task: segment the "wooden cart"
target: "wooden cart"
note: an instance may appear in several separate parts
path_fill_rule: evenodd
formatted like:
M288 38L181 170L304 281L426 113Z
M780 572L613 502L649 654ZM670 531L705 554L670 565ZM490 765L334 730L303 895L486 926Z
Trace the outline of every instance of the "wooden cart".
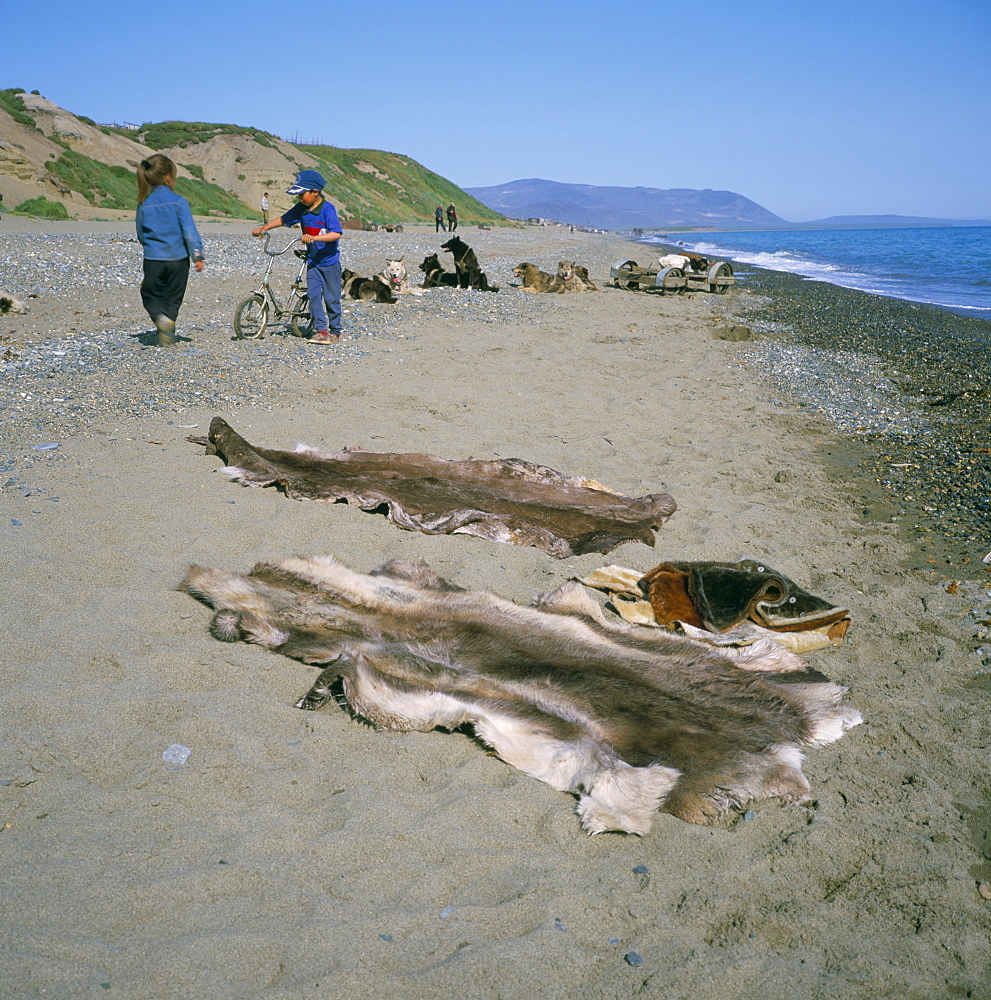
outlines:
M613 286L635 291L671 292L681 294L687 291L707 291L717 294L721 294L738 281L733 275L732 266L724 260L711 263L705 272L695 272L674 267L652 269L638 266L636 261L624 259L616 262L611 268L610 272Z

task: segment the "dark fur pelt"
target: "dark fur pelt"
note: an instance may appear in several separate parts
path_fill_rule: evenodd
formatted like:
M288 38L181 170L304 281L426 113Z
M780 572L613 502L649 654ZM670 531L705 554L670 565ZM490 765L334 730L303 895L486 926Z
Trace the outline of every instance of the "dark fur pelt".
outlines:
M490 593L466 591L438 577L425 563L390 562L368 575L351 571L331 557L294 557L275 564L258 564L248 576L191 565L181 588L216 609L210 631L221 641L249 641L324 669L297 707L315 710L332 698L331 686L340 678L350 710L377 725L402 730L450 729L467 724L508 763L558 789L578 796L577 811L585 831L647 834L658 809L702 825L749 801L775 798L794 803L809 798L809 785L801 770L801 749L836 741L861 716L841 703L846 689L831 683L794 656L769 643L728 652L665 632L608 623L597 604L578 583L569 583L524 608Z
M489 284L486 275L481 269L474 250L459 237L454 236L442 245L442 250L453 254L459 284L462 289L469 288L486 291L498 292L498 287Z

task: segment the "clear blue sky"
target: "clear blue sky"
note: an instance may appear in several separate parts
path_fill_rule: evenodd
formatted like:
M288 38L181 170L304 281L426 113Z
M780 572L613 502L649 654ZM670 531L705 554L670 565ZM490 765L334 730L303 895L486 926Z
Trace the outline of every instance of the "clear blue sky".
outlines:
M407 2L265 4L259 1L104 5L52 0L41 7L6 0L0 31L0 86L36 90L63 107L99 121L199 120L235 123L342 146L376 148L406 154L465 188L533 177L599 185L728 189L744 195L791 222L841 214L898 214L991 220L991 0L778 0L533 3Z

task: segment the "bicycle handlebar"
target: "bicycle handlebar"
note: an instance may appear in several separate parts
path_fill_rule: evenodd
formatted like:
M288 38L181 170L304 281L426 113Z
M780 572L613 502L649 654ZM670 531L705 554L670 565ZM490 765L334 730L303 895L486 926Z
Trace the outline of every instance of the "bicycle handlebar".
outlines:
M278 256L283 254L293 247L293 245L302 240L298 237L295 238L281 250L275 251L270 251L268 248L272 233L267 231L264 235L263 251L270 256Z

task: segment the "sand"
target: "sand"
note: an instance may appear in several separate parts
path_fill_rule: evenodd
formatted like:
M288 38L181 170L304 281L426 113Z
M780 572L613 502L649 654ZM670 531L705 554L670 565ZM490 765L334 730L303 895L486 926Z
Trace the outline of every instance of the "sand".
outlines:
M73 427L16 412L2 432L8 484L0 494L4 642L0 842L4 863L0 996L317 1000L323 998L835 998L988 997L991 906L978 887L990 881L987 674L974 620L991 616L982 566L952 586L952 567L918 569L901 523L864 516L877 498L861 480L836 475L856 461L858 441L781 399L745 359L746 344L718 339L716 325L753 322L746 293L665 298L612 290L531 300L507 286L496 296L440 290L396 305L381 336L369 305L331 360L284 367L262 403L250 395L250 370L225 370L228 406L159 403L134 413L107 401ZM239 569L296 553L331 553L360 571L394 558L423 558L459 585L489 589L520 602L610 561L645 571L662 560L759 558L854 613L848 642L808 658L850 692L866 723L806 759L815 800L799 807L763 804L711 830L660 815L649 837L581 834L572 799L510 768L462 734L377 732L334 708L307 714L292 708L316 671L246 645L222 645L207 634L210 611L175 589L188 562ZM272 490L243 489L216 472L221 462L185 440L219 414L256 445L424 451L451 458L521 457L637 495L668 490L680 505L652 548L628 543L609 554L557 561L542 553L463 536L425 537L348 506L294 503ZM244 357L258 345L231 342L229 328L206 324L253 283L246 275L213 275L192 286L183 317L196 339L173 353L142 347L137 268L132 285L53 294L28 317L3 317L4 346L70 342L69 324L98 331L99 317L72 318L71 301L117 300L120 352L180 379L201 377L205 359ZM464 231L491 277L508 284L507 260L585 260L601 287L611 260L649 254L617 238L556 230ZM427 231L353 235L349 253L366 273L387 254L442 239ZM192 749L186 765L161 759L173 742ZM319 349L271 337L274 354ZM46 223L37 250L65 231Z

